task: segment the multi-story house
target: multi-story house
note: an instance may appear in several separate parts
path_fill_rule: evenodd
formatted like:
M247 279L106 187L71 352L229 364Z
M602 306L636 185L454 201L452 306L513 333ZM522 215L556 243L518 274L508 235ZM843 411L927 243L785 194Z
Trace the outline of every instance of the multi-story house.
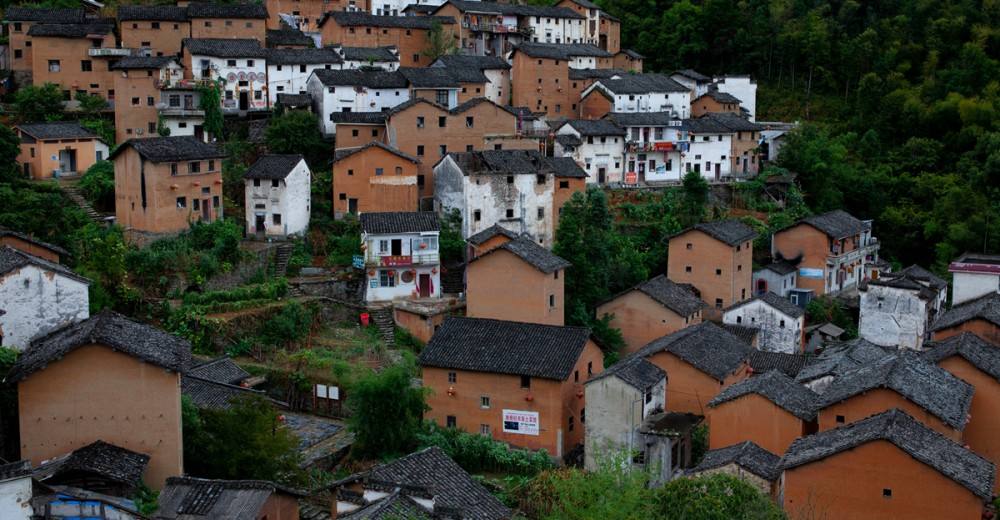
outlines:
M965 332L970 332L996 345L1000 345L1000 293L991 292L977 298L963 302L942 313L931 328L934 341L940 341Z
M649 280L640 283L598 304L595 313L598 320L606 316L611 316L610 325L622 331L622 337L625 343L625 352L630 353L639 349L651 341L702 321L702 310L706 305L694 292L691 287L675 283L662 274Z
M361 235L366 269L366 301L382 301L399 299L436 298L441 296L439 240L440 223L437 214L432 212L384 212L380 213L364 213L360 214Z
M684 119L681 129L686 131L688 136L688 148L685 157L685 172L692 171L698 172L706 179L718 181L731 176L733 172L732 168L733 162L731 155L733 151L733 139L735 132L728 127L710 118Z
M387 112L330 112L327 118L335 127L335 144L337 149L359 148L373 142L385 142Z
M184 79L160 86L160 100L157 106L159 117L163 127L169 136L192 136L207 142L211 137L204 130L204 113L200 105L201 93L197 87L197 80L189 79Z
M598 5L588 0L561 0L555 4L556 6L571 9L586 18L584 29L584 43L588 43L614 54L618 53L620 49L620 20L603 11Z
M791 354L802 353L805 342L805 313L803 309L771 291L734 304L722 312L722 322L729 325L737 325L757 329L757 348L765 351Z
M446 38L451 37L458 38L455 34L455 19L447 16L380 16L364 12L350 11L334 11L326 13L320 21L317 29L321 34L323 44L328 45L338 43L345 46L364 47L376 47L395 46L398 51L399 63L404 66L419 67L427 66L432 60L424 54L429 45L428 34L432 28L441 26Z
M333 11L368 11L369 0L265 0L264 5L268 14L267 26L272 29L280 28L284 24L290 24L303 32L315 32L319 30L318 25L327 13Z
M118 58L129 55L130 50L118 48L112 24L100 22L88 22L80 24L34 24L27 32L33 43L32 68L32 81L36 84L53 83L60 86L66 100L75 99L80 94L98 95L112 103L115 97L114 84L114 75L110 67Z
M645 56L631 49L623 49L614 54L614 67L628 71L639 73L643 73L643 64Z
M95 133L83 127L77 122L42 122L17 124L14 128L20 139L20 151L17 160L25 177L33 179L49 179L62 176L72 176L81 174L96 162L108 158L109 148Z
M347 214L400 211L413 212L418 210L418 166L420 162L417 158L374 140L362 146L350 148L338 148L334 155L332 175L333 210L335 218L341 218Z
M458 103L459 93L462 87L460 83L447 69L426 67L417 68L413 67L402 67L397 70L407 80L411 99L426 99L449 109L456 107Z
M710 307L706 312L706 317L717 317L721 315L721 310L751 297L752 259L752 246L757 234L753 229L737 220L726 220L698 224L670 238L668 249L667 277L677 283L691 284L697 290L700 296Z
M196 39L255 39L261 43L265 42L268 16L266 7L260 3L244 3L240 2L228 4L222 3L192 2L187 7L187 13L190 20L191 32L190 37Z
M930 339L930 326L942 310L947 294L947 283L923 268L913 265L900 272L884 273L878 278L859 284L860 299L858 335L866 340L880 346L904 348L922 350L924 341Z
M677 182L682 178L685 170L684 163L685 153L689 146L688 133L681 125L682 121L674 118L672 112L645 112L621 113L614 112L605 116L626 131L624 153L624 185L640 185L652 182Z
M489 150L448 154L434 166L435 206L443 213L458 209L462 217L462 237L466 238L497 224L519 235L526 234L545 247L552 247L556 219L553 213L553 196L557 179L548 158L536 151Z
M6 27L5 33L8 37L8 68L13 71L19 83L24 83L26 79L30 78L32 71L32 39L28 34L32 26L37 23L56 24L80 24L85 23L85 13L83 9L50 9L44 8L15 6L11 5L4 10L2 22Z
M556 129L555 156L560 157L572 157L586 172L588 176L587 182L592 184L623 183L622 159L624 155L626 133L623 129L610 120L571 120L564 123Z
M336 49L330 48L312 48L310 49L267 49L267 81L269 102L274 105L279 94L296 94L307 93L307 82L313 71L323 69L342 69L343 59Z
M409 5L414 5L426 8L430 13L444 2L444 0L371 0L369 10L372 14L386 16L401 16L406 15L405 10Z
M461 48L465 54L484 56L503 56L511 50L512 46L524 42L561 43L584 43L586 36L585 17L571 9L557 6L523 5L486 1L449 0L434 11L435 15L452 17L460 21L458 32Z
M393 71L398 69L400 60L398 50L395 46L373 47L359 47L345 46L338 44L332 44L328 46L336 49L341 56L343 61L341 69L377 68L388 71Z
M577 105L580 100L579 90L573 88L569 72L574 69L610 68L611 54L590 44L563 44L523 43L516 46L510 55L512 91L511 104L515 106L523 106L534 112L543 112L552 117L572 117L577 111Z
M712 87L721 92L729 94L740 101L741 111L745 111L748 118L751 122L755 120L756 106L756 97L757 87L756 82L746 75L726 75L714 79Z
M695 98L692 102L692 107L691 112L693 117L700 117L709 113L731 113L739 115L741 113L740 106L740 100L734 96L725 92L722 92L713 86L705 93Z
M115 111L115 129L116 141L122 142L133 137L152 137L157 135L161 97L161 90L167 86L178 83L183 79L183 69L178 60L172 56L145 57L141 56L130 56L121 59L111 67L117 72L114 76L114 87L118 100L119 109Z
M126 229L149 233L174 233L186 230L193 221L212 221L222 218L222 160L227 155L216 146L191 137L175 137L171 136L129 140L118 146L110 157L115 166L116 221Z
M871 234L872 222L860 220L841 210L836 210L824 214L808 217L787 228L773 234L771 246L772 258L783 260L798 267L798 288L813 290L816 296L833 293L853 288L864 279L865 266L878 260L879 243Z
M484 97L497 104L504 105L509 101L511 94L511 65L499 56L474 56L453 54L440 57L430 66L435 67L443 67L460 79L464 75L477 72L486 78L486 83L482 92L467 92L460 96L460 103L476 97Z
M952 276L952 305L958 305L975 299L987 294L1000 292L1000 255L992 255L973 253L966 253L950 263L948 269Z
M599 118L610 112L670 112L673 118L684 119L690 117L690 89L663 74L630 74L607 79L599 79L580 94L581 116L588 118Z
M247 234L264 238L298 236L304 235L308 229L311 206L311 172L303 156L269 154L263 156L247 169L244 175Z
M432 390L428 398L429 411L424 416L441 425L478 433L514 446L536 450L544 449L558 459L583 442L586 419L586 404L583 383L603 370L603 355L585 327L569 327L465 317L448 317L420 354L423 386Z
M307 90L314 100L316 113L319 117L322 132L328 136L336 134L337 126L333 116L336 113L384 112L410 99L409 83L403 75L398 72L356 70L336 70L316 69L307 79Z
M177 55L181 50L183 39L191 37L191 24L186 6L160 5L120 5L117 11L117 15L122 47L130 49L137 49L148 52L156 56L168 56Z
M260 41L253 39L236 39L215 38L211 39L185 39L183 43L182 58L186 78L202 82L212 82L220 85L222 89L221 103L224 113L244 113L254 111L265 111L269 109L268 99L264 92L267 86L267 72L266 61L268 50L260 46Z
M712 78L691 69L684 69L671 73L670 78L688 88L692 95L692 99L696 99L704 95L709 89L712 84Z
M731 159L730 170L731 175L743 178L756 175L759 170L758 150L760 145L760 135L764 128L741 115L734 113L707 113L698 119L707 119L729 130L731 134L731 146L729 155Z

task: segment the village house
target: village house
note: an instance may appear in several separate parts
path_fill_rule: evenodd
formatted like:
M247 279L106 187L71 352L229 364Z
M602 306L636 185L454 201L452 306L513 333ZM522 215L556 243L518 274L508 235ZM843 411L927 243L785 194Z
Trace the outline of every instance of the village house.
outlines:
M269 154L261 157L244 172L247 234L263 238L301 236L308 230L311 204L311 172L302 155L279 155Z
M711 307L707 312L708 317L721 317L722 309L751 297L752 255L753 240L758 236L754 230L736 219L696 224L669 239L667 277L677 283L689 284L696 288L700 297Z
M564 286L566 269L572 267L570 263L526 237L520 237L501 244L469 260L466 269L466 315L470 317L486 318L560 326L564 324L565 308ZM519 291L511 292L510 287L518 287Z
M553 168L557 185L553 194L553 208L556 220L553 225L558 228L558 219L561 215L563 207L575 193L586 191L587 173L572 158L566 157L548 157L549 165Z
M194 220L209 222L222 218L222 161L227 155L215 145L205 143L193 137L155 137L144 139L132 139L118 146L110 159L114 161L115 177L116 220L124 229L150 233L174 233L186 230Z
M183 39L191 37L191 24L186 6L164 5L119 5L117 11L117 18L122 47L147 52L154 56L170 56L178 54L181 50Z
M193 517L216 518L249 518L273 520L299 520L299 499L304 497L303 492L265 481L253 480L228 480L206 479L182 476L171 476L159 495L157 511L152 515L155 520L185 520Z
M963 443L996 464L1000 459L1000 421L995 412L1000 401L1000 349L971 333L966 332L949 338L940 342L926 344L928 350L923 354L924 358L973 386L975 390L969 412L969 419L963 431Z
M38 23L53 24L81 24L85 22L85 10L78 8L68 9L52 9L11 5L4 9L2 22L5 26L4 34L8 36L7 48L9 52L7 64L9 69L13 71L16 83L28 83L31 79L33 59L33 44L32 39L28 34L32 26Z
M419 356L423 386L432 390L427 402L430 409L424 417L441 425L480 434L519 447L535 450L544 449L557 460L583 442L586 419L586 404L583 383L603 370L603 356L600 349L590 338L589 330L581 327L567 327L476 318L451 317L446 319Z
M118 49L113 24L93 21L77 24L35 24L27 31L33 45L32 66L32 82L37 85L52 83L60 86L66 101L76 100L80 94L98 95L113 104L115 98L114 77L111 67L115 60L130 53L128 49Z
M341 56L335 49L327 48L311 48L309 49L268 49L267 54L267 87L269 102L274 106L280 94L307 94L307 82L313 71L323 69L341 69L343 61Z
M459 104L477 97L484 97L496 104L505 105L511 96L511 65L502 58L497 56L473 56L453 54L441 56L430 65L434 67L443 67L461 81L467 79L464 83L470 83L473 90L469 90L463 85L463 91L459 96ZM479 84L471 81L478 78L477 73L486 79L481 92L474 89L479 88Z
M348 214L356 215L360 213L401 211L413 212L418 210L417 172L420 160L374 140L363 146L354 148L340 148L334 153L332 177L334 217L339 219Z
M223 3L191 2L187 7L187 13L190 20L191 33L190 37L196 39L254 39L261 43L265 42L266 32L267 11L264 5L260 3L245 3L239 2L228 4Z
M790 516L823 514L835 518L980 519L984 514L984 504L992 499L996 470L994 464L954 441L937 433L901 410L894 409L857 422L796 440L782 458L779 467L782 472L777 493L779 503Z
M29 252L40 249L32 243L18 238L11 240L6 234L0 242L0 346L24 350L33 338L60 327L89 317L89 286L91 282L59 263L58 257L52 260L52 255L38 256ZM24 243L33 246L24 248Z
M704 416L707 410L706 405L721 391L730 385L749 376L747 361L751 348L742 340L712 322L703 322L652 341L629 357L642 357L664 370L668 374L665 405L664 409L671 412L688 413Z
M969 384L911 352L903 351L866 364L855 370L842 373L820 392L820 399L817 407L819 431L825 431L895 408L901 409L941 434L958 442L962 440L962 433L967 422L974 388Z
M22 123L13 126L20 139L20 151L16 160L21 166L23 177L33 179L47 179L80 175L97 162L108 158L108 147L98 135L74 121L65 122L46 122Z
M439 105L449 109L454 108L458 105L459 93L462 87L461 83L446 69L435 67L399 67L398 72L407 80L411 99L423 99L434 102Z
M664 410L667 375L663 370L642 358L629 358L610 367L598 375L587 380L584 384L590 420L586 425L584 451L584 466L589 471L596 471L604 461L601 457L609 457L626 450L630 453L645 451L639 437L639 429L647 417ZM662 462L661 468L671 469L674 465L672 460L660 461L644 460L652 467ZM666 454L671 455L669 449Z
M690 470L690 474L695 477L723 474L734 476L750 484L763 494L771 497L775 484L781 475L778 469L780 457L762 448L750 440L741 443L726 447L707 451L698 465Z
M482 98L476 98L450 109L443 105L427 99L416 97L395 107L388 112L385 128L387 144L419 159L418 186L421 198L429 198L435 194L434 167L450 152L471 152L475 150L539 150L539 139L521 136L517 129L518 117L510 109Z
M797 382L806 386L817 393L823 393L828 386L836 379L861 367L874 364L878 361L897 353L897 349L878 346L863 339L858 338L848 341L835 343L826 345L809 363L802 367L795 377Z
M154 489L161 489L169 476L183 474L182 451L180 375L190 362L190 346L187 341L110 311L104 311L88 319L54 331L36 340L21 354L4 381L17 385L21 448L21 456L37 464L72 451L81 446L100 440L150 456L142 481ZM44 426L45 422L61 425L57 427Z
M443 0L413 0L413 3L409 0L372 0L369 7L362 10L369 11L373 14L383 16L400 16L407 15L406 8L410 6L416 6L424 9L423 14L429 14L438 8L443 2Z
M584 23L585 17L570 9L558 6L533 5L486 1L450 0L445 2L432 13L438 16L447 16L462 22L457 27L458 44L464 54L482 56L505 56L513 46L525 42L537 42L563 44L583 43L585 30Z
M183 68L174 56L149 57L137 56L129 56L121 59L111 67L115 71L114 88L117 94L118 108L115 112L115 139L119 142L123 142L133 137L153 137L158 135L158 126L160 110L164 105L161 96L162 90L183 80Z
M516 46L508 58L512 65L511 77L512 87L511 105L524 106L535 112L543 112L552 117L571 117L577 113L577 105L580 99L580 92L571 86L569 71L575 69L611 68L611 54L590 44L561 44L523 43Z
M623 49L614 54L613 66L616 68L636 73L643 73L643 65L645 56L631 49Z
M469 237L465 241L467 246L466 253L466 259L470 261L503 244L518 238L518 234L510 231L498 224L494 225Z
M691 93L691 99L697 99L707 93L712 84L712 78L691 69L685 69L672 72L670 78L686 87Z
M204 111L200 109L201 92L197 88L197 80L189 79L183 79L179 81L160 85L160 100L157 106L159 121L169 136L191 136L206 142L213 138L204 129Z
M397 518L417 519L426 518L473 518L481 520L508 520L515 514L508 508L475 478L467 473L439 447L429 447L399 458L391 462L377 465L366 471L337 481L331 487L331 503L330 518L354 519Z
M550 247L554 240L555 220L553 213L553 198L558 180L547 158L538 152L525 150L488 150L474 152L450 153L434 166L435 206L443 214L457 209L462 218L462 237L469 237L498 223L518 235L526 234L543 246Z
M728 93L722 92L715 88L710 87L705 93L693 99L691 103L691 112L692 116L697 118L710 113L730 113L740 116L740 100Z
M613 54L618 53L620 49L620 37L621 23L619 19L607 13L596 4L588 0L562 0L554 4L558 7L570 8L586 18L583 43L594 45Z
M266 59L269 53L256 39L239 39L214 38L210 39L184 39L182 46L182 62L185 68L185 77L200 82L222 82L222 95L221 104L224 112L244 114L251 111L265 111L269 109L268 97L263 93L267 86L267 74Z
M277 29L285 25L289 25L298 30L315 34L319 30L318 25L327 13L333 11L368 11L369 0L266 0L263 2L268 14L267 27L271 29Z
M834 293L853 288L863 280L866 265L876 262L878 258L879 242L871 235L872 221L861 221L841 209L806 218L772 235L771 254L776 261L784 261L798 267L797 287L812 290L816 296Z
M595 313L598 320L606 316L611 316L610 326L621 331L625 346L625 353L632 353L657 338L671 334L688 326L700 323L702 319L701 313L706 304L693 293L691 287L675 283L662 274L622 292L599 304Z
M625 130L609 120L579 120L566 121L556 129L555 148L555 157L572 157L588 174L587 183L603 185L623 182L622 160L625 147Z
M942 314L933 324L931 328L932 336L935 341L940 341L964 332L972 332L990 343L1000 346L1000 294L993 292L954 306Z
M33 498L34 484L32 477L32 471L31 462L27 460L20 460L15 462L0 464L0 513L5 519L16 520L31 520L34 515L34 510L31 504Z
M581 116L592 118L599 118L610 112L669 112L674 119L686 119L690 117L691 103L690 91L687 87L662 74L628 74L613 78L597 80L580 93Z
M742 325L758 329L757 338L757 348L768 351L791 354L803 352L805 342L805 313L803 309L772 292L768 292L762 295L757 295L750 299L735 304L722 311L722 321L726 324Z
M753 274L753 290L755 295L761 295L772 292L781 297L790 297L790 290L796 289L796 281L797 269L792 265L787 262L779 261L767 265ZM793 301L794 305L799 302Z
M714 78L711 88L730 95L740 101L741 114L745 115L752 123L755 119L756 109L756 98L757 86L755 81L746 75L727 75Z
M372 142L385 142L387 112L330 112L328 119L335 128L334 141L337 149L353 149L362 147Z
M142 485L142 477L150 459L148 455L130 450L99 440L43 462L33 470L33 479L47 487L67 486L113 497L133 497Z
M430 44L428 34L433 27L440 24L446 38L453 37L457 40L455 19L449 16L382 16L356 11L329 11L324 14L317 27L324 45L336 43L347 46L362 47L377 47L394 46L397 50L400 64L404 66L423 67L429 65L431 60L423 54Z
M12 230L0 227L0 246L8 246L12 248L55 264L60 264L62 259L69 256L69 252L59 246L39 240L29 235Z
M863 282L859 285L860 301L860 317L858 332L861 337L878 345L921 350L924 342L930 338L929 328L942 309L947 293L947 283L923 268L914 265L896 273L885 273L879 278Z
M686 152L685 172L692 171L700 173L706 180L718 182L729 178L734 174L732 157L733 147L733 142L736 132L709 117L694 119L687 119L682 122L681 129L687 132L687 146L682 145L682 151Z
M760 139L760 133L764 128L740 115L725 113L708 113L699 119L707 119L729 130L731 145L729 152L731 160L729 171L733 176L745 178L756 175L759 170L758 151ZM696 145L694 151L699 151Z
M435 298L441 296L439 240L440 225L437 214L430 212L384 212L380 213L361 213L360 218L362 247L367 270L366 301L382 301L412 298Z
M400 60L398 50L395 46L369 47L360 47L344 46L338 43L334 43L326 46L335 49L341 56L343 60L342 69L376 68L388 71L398 70Z
M410 99L409 84L406 78L398 72L355 70L335 70L317 69L308 77L306 89L315 102L315 113L319 116L322 133L327 136L336 135L336 125L333 114L340 112L384 112ZM336 144L341 148L341 143Z
M670 112L639 112L627 113L611 112L604 117L625 129L624 170L623 182L627 185L642 185L648 183L680 181L685 171L683 150L688 148L687 133L681 125L681 121L674 118Z
M1000 292L1000 255L990 255L974 253L967 253L950 263L948 269L952 276L952 305L957 306L961 304L987 294Z
M267 29L265 37L265 47L272 49L312 49L317 48L316 41L312 37L297 29L291 28L286 25L280 25L280 29Z
M596 81L600 79L617 79L629 73L623 70L614 68L594 69L581 69L571 68L569 71L569 76L571 88L576 91L581 92L586 89Z
M772 453L783 453L797 438L815 433L817 429L816 410L818 395L777 370L773 370L764 374L740 381L725 389L708 403L709 449L718 449L749 441Z
M444 298L440 300L398 300L393 302L393 315L394 321L397 326L406 330L425 345L448 316L459 316L464 315L465 307L464 301L456 298Z

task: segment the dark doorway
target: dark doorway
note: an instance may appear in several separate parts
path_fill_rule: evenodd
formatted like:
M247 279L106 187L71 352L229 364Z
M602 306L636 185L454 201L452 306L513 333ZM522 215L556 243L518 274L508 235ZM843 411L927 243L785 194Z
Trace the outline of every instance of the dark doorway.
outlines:
M356 215L358 212L358 198L350 198L348 201L348 213Z
M425 273L419 275L418 284L418 290L420 298L426 298L431 296L432 291L431 280L431 276Z
M202 208L202 220L207 222L211 220L211 199L203 199L201 204Z
M720 180L721 176L721 163L716 163L715 166L715 178L716 180Z
M393 239L391 242L391 256L402 256L402 239Z
M196 139L204 141L204 130L202 125L195 125L194 128L194 136Z
M255 232L258 234L265 234L266 219L266 215L261 214L257 214L255 217Z
M606 168L602 167L601 166L598 170L598 183L602 185L606 183Z
M239 110L244 111L248 110L249 106L249 92L245 91L239 92Z

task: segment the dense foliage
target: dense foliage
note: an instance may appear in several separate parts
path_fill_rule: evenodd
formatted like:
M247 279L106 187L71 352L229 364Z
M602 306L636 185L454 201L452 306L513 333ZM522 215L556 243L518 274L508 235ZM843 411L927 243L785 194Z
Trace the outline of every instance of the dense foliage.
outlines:
M428 421L417 435L417 442L421 448L435 446L440 448L465 470L473 473L494 472L531 476L554 466L546 450L534 451L512 448L506 443L494 440L490 437L452 428L444 428Z
M333 148L331 144L327 143L320 132L316 114L304 111L290 111L280 115L273 116L268 123L265 135L267 146L270 153L281 154L302 154L313 171L327 168Z
M59 86L52 83L46 83L41 86L23 86L15 93L12 111L20 122L30 122L60 120L63 115L63 95Z
M214 221L210 223L193 222L189 230L175 237L158 240L146 247L129 251L126 258L129 273L136 282L145 287L164 286L171 281L171 277L180 274L186 274L189 284L200 285L209 277L215 274L228 271L241 260L243 254L239 247L242 236L242 230L239 224L230 219Z
M84 172L79 181L79 187L85 198L99 210L113 212L115 207L115 190L114 167L113 163L105 160L96 162Z
M353 453L365 457L398 456L409 452L415 444L417 434L421 427L421 418L426 409L424 390L411 385L415 370L412 366L399 364L361 378L355 383L347 397L347 405L351 412L348 424L350 429L355 435L355 442L352 448Z
M20 152L20 139L15 131L7 125L0 125L0 183L6 183L19 179L21 175L20 169L16 159Z

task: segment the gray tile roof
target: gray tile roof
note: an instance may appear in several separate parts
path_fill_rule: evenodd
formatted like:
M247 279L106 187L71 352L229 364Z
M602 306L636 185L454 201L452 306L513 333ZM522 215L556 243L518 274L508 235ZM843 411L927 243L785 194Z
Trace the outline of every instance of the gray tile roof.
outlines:
M252 165L245 171L243 179L255 179L278 180L284 179L296 168L298 164L304 160L304 156L297 154L289 154L285 155L275 154L262 155L253 165Z
M818 403L818 395L809 389L799 384L780 371L773 370L762 375L749 378L731 385L718 394L708 403L708 407L716 407L722 404L750 394L760 395L791 414L805 421L810 421L816 419L816 410Z
M631 49L623 49L619 52L633 59L644 59L645 56Z
M872 364L895 353L897 349L878 346L860 337L846 342L838 343L828 347L820 354L807 363L796 376L796 380L803 383L827 376L839 377L843 374L864 366Z
M283 45L288 46L302 46L308 48L315 48L315 40L299 30L287 28L281 29L268 29L266 32L265 42L267 47L275 47Z
M456 54L452 54L439 57L432 66L442 65L446 68L473 68L481 71L486 70L496 70L500 69L507 70L512 69L511 65L501 58L496 56L479 56Z
M34 341L18 358L5 380L13 383L24 379L82 346L90 344L100 344L152 364L176 372L181 372L189 366L191 357L190 345L186 340L142 323L135 321L115 312L105 310L83 321L56 330Z
M318 24L320 28L331 19L339 26L365 26L385 28L403 28L423 30L430 30L436 22L443 25L454 24L456 20L449 16L386 16L376 15L361 11L332 11L325 14Z
M642 126L671 126L672 122L676 121L670 112L643 112L621 113L612 112L604 116L621 127Z
M100 138L97 134L84 127L75 121L58 121L56 122L45 122L23 123L15 125L15 128L39 140L58 139Z
M459 518L479 520L496 520L510 518L513 513L438 447L431 447L410 454L392 462L376 466L367 473L367 480L378 484L431 490L435 498L435 508L447 509L457 513L454 517Z
M720 323L719 326L748 345L750 346L754 346L760 330L759 328L750 326L724 323ZM752 352L756 350L757 349L753 349Z
M587 178L587 174L573 158L569 157L549 157L548 162L550 166L554 171L555 178Z
M0 481L4 481L12 479L30 476L32 472L31 460L24 459L15 462L0 464Z
M413 88L456 88L460 87L459 83L452 75L448 69L436 67L400 67L397 72L404 77Z
M37 481L57 483L60 476L69 473L82 472L132 487L138 487L142 482L142 475L150 459L148 455L136 452L99 440L64 455L48 460L33 471L33 476Z
M479 318L459 317L447 317L418 358L422 366L505 374L522 375L562 381L569 377L589 338L591 331L582 327L557 326Z
M771 271L782 276L794 273L798 270L794 265L784 261L778 261L767 265L762 269Z
M219 18L242 19L265 19L269 16L263 3L219 3L193 2L187 7L188 15L191 19L200 18Z
M620 69L569 69L569 80L607 79L616 76L622 76L630 73Z
M584 383L585 385L606 377L615 376L634 388L643 392L651 388L667 377L666 372L643 358L637 357L631 357L618 362L597 375L592 377Z
M342 57L333 49L327 48L312 48L290 49L283 48L281 49L267 49L267 56L268 65L288 65L311 64L341 64L343 61Z
M217 382L236 385L250 376L250 373L240 367L229 357L224 356L202 363L198 364L189 369L186 374Z
M750 440L745 442L722 448L707 451L699 464L690 471L697 473L726 466L730 464L734 464L751 473L772 482L778 479L780 472L778 468L780 457L762 448Z
M922 354L924 358L933 363L938 363L953 356L961 357L974 366L985 373L1000 381L1000 348L988 342L971 332L964 332L941 341L925 343L926 351Z
M188 21L188 11L186 7L171 5L119 5L117 11L117 19L120 21L168 21L175 22Z
M879 360L874 363L843 374L832 382L821 395L820 409L845 401L859 394L881 388L890 389L929 412L953 428L960 431L964 429L974 389L971 385L913 353L902 351L896 354Z
M678 233L674 237L679 236L692 230L700 231L732 247L757 238L757 232L750 227L738 220L732 219L723 220L697 224Z
M720 103L734 103L739 104L741 101L736 97L731 94L724 92L720 91L716 88L709 88L707 92L702 96L707 96Z
M471 260L472 263L499 250L508 251L543 273L550 274L558 270L565 269L572 266L570 262L556 255L547 249L539 245L532 239L525 237L520 237L503 244Z
M34 37L84 38L93 35L104 35L109 34L114 30L114 25L103 23L56 24L39 23L31 26L27 34Z
M416 164L420 164L420 160L416 157L405 153L395 148L393 148L378 141L373 141L361 147L339 149L335 151L333 162L335 163L360 152L373 148L378 148L411 162Z
M213 380L208 378L185 374L181 380L181 391L183 395L188 397L194 405L200 408L215 409L229 409L235 400L253 395L266 396L261 392L225 382Z
M430 67L436 69L445 70L453 80L459 83L466 83L485 84L490 82L484 73L482 69L475 67L453 65L446 67Z
M65 256L69 255L69 252L63 248L54 244L39 240L33 236L2 227L0 227L0 238L7 236L14 237L18 239L52 251L61 256Z
M221 148L213 144L209 144L191 136L169 136L137 139L133 138L118 146L114 152L110 155L109 159L113 159L120 153L130 147L136 150L143 158L155 162L170 162L201 159L223 158L227 155Z
M512 240L518 238L517 234L497 224L493 224L493 225L467 238L466 242L473 245L479 245L498 235L502 235Z
M680 75L699 82L710 82L711 78L698 72L691 69L684 69L673 72L673 74Z
M654 340L631 355L646 358L661 352L671 353L697 369L721 381L741 367L750 355L750 346L712 322L702 322L702 323L684 328L672 334Z
M344 60L355 61L388 62L399 62L399 56L393 52L394 47L365 47L343 46L334 46L340 50Z
M707 305L692 292L690 286L683 284L678 284L670 280L662 274L640 283L608 299L604 303L609 302L633 291L638 291L648 296L658 303L682 317L687 317L703 308Z
M515 52L521 52L533 58L565 60L569 60L575 57L612 57L613 55L591 44L564 44L542 43L531 43L525 42L514 46Z
M866 229L863 222L843 210L835 210L830 212L805 218L799 223L806 223L819 230L831 237L837 239L843 238L859 234Z
M894 409L839 428L799 438L788 449L779 463L779 469L786 470L822 460L840 453L874 441L888 441L912 457L967 488L976 495L986 500L991 499L996 470L994 464L929 428L901 410Z
M707 118L721 125L734 132L756 132L763 131L764 127L755 123L740 115L732 113L706 113L698 119Z
M582 137L595 136L625 136L625 130L614 122L606 119L590 120L584 120L579 119L575 120L568 120L563 125L568 125L577 131Z
M553 139L563 147L571 147L580 146L583 142L578 136L571 134L557 134Z
M352 124L377 125L382 125L386 122L387 112L332 112L329 117L331 121L335 123Z
M727 312L755 302L759 301L764 303L785 315L794 319L804 316L805 312L802 308L794 304L789 300L780 296L775 293L769 291L761 295L754 296L753 298L736 303L722 312Z
M159 497L159 507L153 517L159 520L192 520L196 518L216 519L249 520L258 518L264 505L272 494L283 493L298 497L303 494L267 481L243 480L227 480L205 479L190 477L169 477Z
M615 94L644 94L654 92L689 92L688 88L664 74L646 73L644 74L628 74L623 76L618 79L602 79L597 82L607 90Z
M943 279L926 269L918 265L914 264L898 271L892 272L881 273L880 279L903 277L908 277L925 283L934 289L939 291L947 289L948 283Z
M959 325L975 319L979 319L1000 326L1000 293L994 292L953 307L939 316L931 328L933 332Z
M29 7L12 5L4 9L3 21L8 22L42 22L54 24L64 24L83 23L85 20L85 10L77 8L53 9L38 7Z
M180 63L177 57L173 56L128 56L120 59L111 65L112 70L149 69L160 69L172 62Z
M440 7L438 5L422 4L408 4L403 10L404 14L408 12L415 13L419 16L423 16L430 15Z
M268 58L268 49L261 47L260 42L255 39L195 38L184 38L181 45L189 54L225 58Z
M555 166L542 154L534 150L484 150L470 152L448 153L466 176L471 175L539 175L556 174L556 170L563 171L562 166Z
M696 134L730 134L734 131L712 118L701 117L701 118L686 119L682 121L681 129Z
M19 269L28 265L33 265L43 270L53 272L88 285L92 282L84 277L74 272L65 266L25 252L10 246L0 246L0 275L4 275L16 269Z
M494 106L513 115L518 116L517 112L509 106L500 105L484 97L475 97L464 102L449 110L450 113L454 115L460 114L481 104L489 104Z
M370 212L360 214L361 229L364 233L375 234L391 234L428 232L440 230L440 222L438 216L435 212Z
M510 3L476 0L450 0L446 3L453 5L461 12L492 13L520 16L534 16L560 18L584 19L584 16L569 8L539 5L522 5Z
M320 69L313 72L324 86L359 86L371 88L388 89L396 88L401 89L407 88L409 84L408 79L399 72L355 70L334 70Z
M344 514L337 515L339 520L431 520L435 517L416 502L409 496L403 493L398 487L387 496L375 500L357 510Z
M792 354L777 352L772 352L753 349L748 360L751 368L755 374L764 374L772 370L777 370L794 379L805 365L808 360L806 356L801 354Z

